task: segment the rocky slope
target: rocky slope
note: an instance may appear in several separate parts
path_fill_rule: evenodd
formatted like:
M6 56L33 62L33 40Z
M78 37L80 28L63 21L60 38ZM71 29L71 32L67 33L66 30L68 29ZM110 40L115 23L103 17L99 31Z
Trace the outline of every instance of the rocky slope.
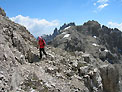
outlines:
M22 64L26 64L27 62L31 62L35 61L36 58L37 62L39 60L37 54L38 56L38 51L36 47L37 43L35 38L27 31L25 27L21 26L20 25L15 23L11 21L6 17L1 14L0 17L0 49L0 91L2 90L9 90L8 92L11 90L14 90L16 87L16 81L18 82L20 80L16 75L17 71L16 71L18 66L20 66ZM4 92L6 91L2 91Z
M66 46L67 50L71 51L72 52L68 52L64 50L59 48L55 48L51 46L47 46L45 51L49 54L46 58L44 55L42 60L39 60L38 57L39 52L38 52L36 39L30 34L26 28L9 20L9 19L1 14L0 15L0 68L0 92L121 92L122 87L121 76L122 72L121 71L121 65L116 64L116 65L108 63L107 61L103 62L100 58L96 56L96 57L91 53L92 49L86 52L86 48L83 52L84 49L78 45L76 48L72 47L76 50L71 49ZM74 32L75 28L71 26L70 31L74 33L73 37L80 37L81 34L78 31ZM66 33L69 28L63 30L61 34L65 35L64 38L66 38L68 43L69 39L73 39L73 38L69 38L70 34L66 35ZM79 38L78 41L80 42L85 41ZM60 44L61 46L65 45L65 41L64 39L64 43ZM89 40L90 38L94 39L90 36L89 35ZM61 35L57 36L61 38ZM71 45L74 44L72 41ZM62 42L60 39L58 41ZM76 43L78 43L76 39ZM91 43L87 43L85 44L89 44ZM78 48L79 51L77 51Z

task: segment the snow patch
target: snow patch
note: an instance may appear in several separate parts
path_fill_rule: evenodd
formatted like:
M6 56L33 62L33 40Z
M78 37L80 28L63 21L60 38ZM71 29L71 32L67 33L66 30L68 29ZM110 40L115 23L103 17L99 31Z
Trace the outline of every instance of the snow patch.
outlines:
M109 52L107 49L103 51L108 52Z
M122 81L119 81L119 85L121 82Z
M72 26L69 26L64 29L65 30L66 30L70 28Z
M98 44L94 43L91 45L96 46L100 46Z
M62 34L67 34L67 32L63 32Z
M70 36L70 34L66 34L66 36L65 34L63 38L66 38Z
M92 37L96 38L98 37L94 36Z

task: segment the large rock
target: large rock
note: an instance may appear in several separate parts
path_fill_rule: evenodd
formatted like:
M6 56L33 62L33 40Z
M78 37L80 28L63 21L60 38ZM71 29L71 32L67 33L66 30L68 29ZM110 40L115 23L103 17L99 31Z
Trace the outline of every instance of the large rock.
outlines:
M0 9L0 15L5 16L6 16L6 15L5 11L1 8Z
M110 65L102 65L100 68L100 72L102 79L103 86L104 92L119 92L119 72L118 71L114 66Z

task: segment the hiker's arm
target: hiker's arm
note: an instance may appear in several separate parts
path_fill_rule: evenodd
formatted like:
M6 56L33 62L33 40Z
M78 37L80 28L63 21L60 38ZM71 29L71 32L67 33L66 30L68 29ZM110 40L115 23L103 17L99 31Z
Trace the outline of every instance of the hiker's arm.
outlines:
M45 47L46 44L45 39L44 41L43 39L44 45Z
M39 49L40 47L39 42L38 40L38 44L37 48Z

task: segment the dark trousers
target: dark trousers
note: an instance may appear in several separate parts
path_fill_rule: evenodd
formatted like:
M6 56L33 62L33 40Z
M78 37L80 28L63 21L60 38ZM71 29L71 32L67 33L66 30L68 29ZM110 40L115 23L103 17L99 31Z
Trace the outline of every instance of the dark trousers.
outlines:
M47 55L44 48L40 48L40 60L42 57L42 52L46 55Z

